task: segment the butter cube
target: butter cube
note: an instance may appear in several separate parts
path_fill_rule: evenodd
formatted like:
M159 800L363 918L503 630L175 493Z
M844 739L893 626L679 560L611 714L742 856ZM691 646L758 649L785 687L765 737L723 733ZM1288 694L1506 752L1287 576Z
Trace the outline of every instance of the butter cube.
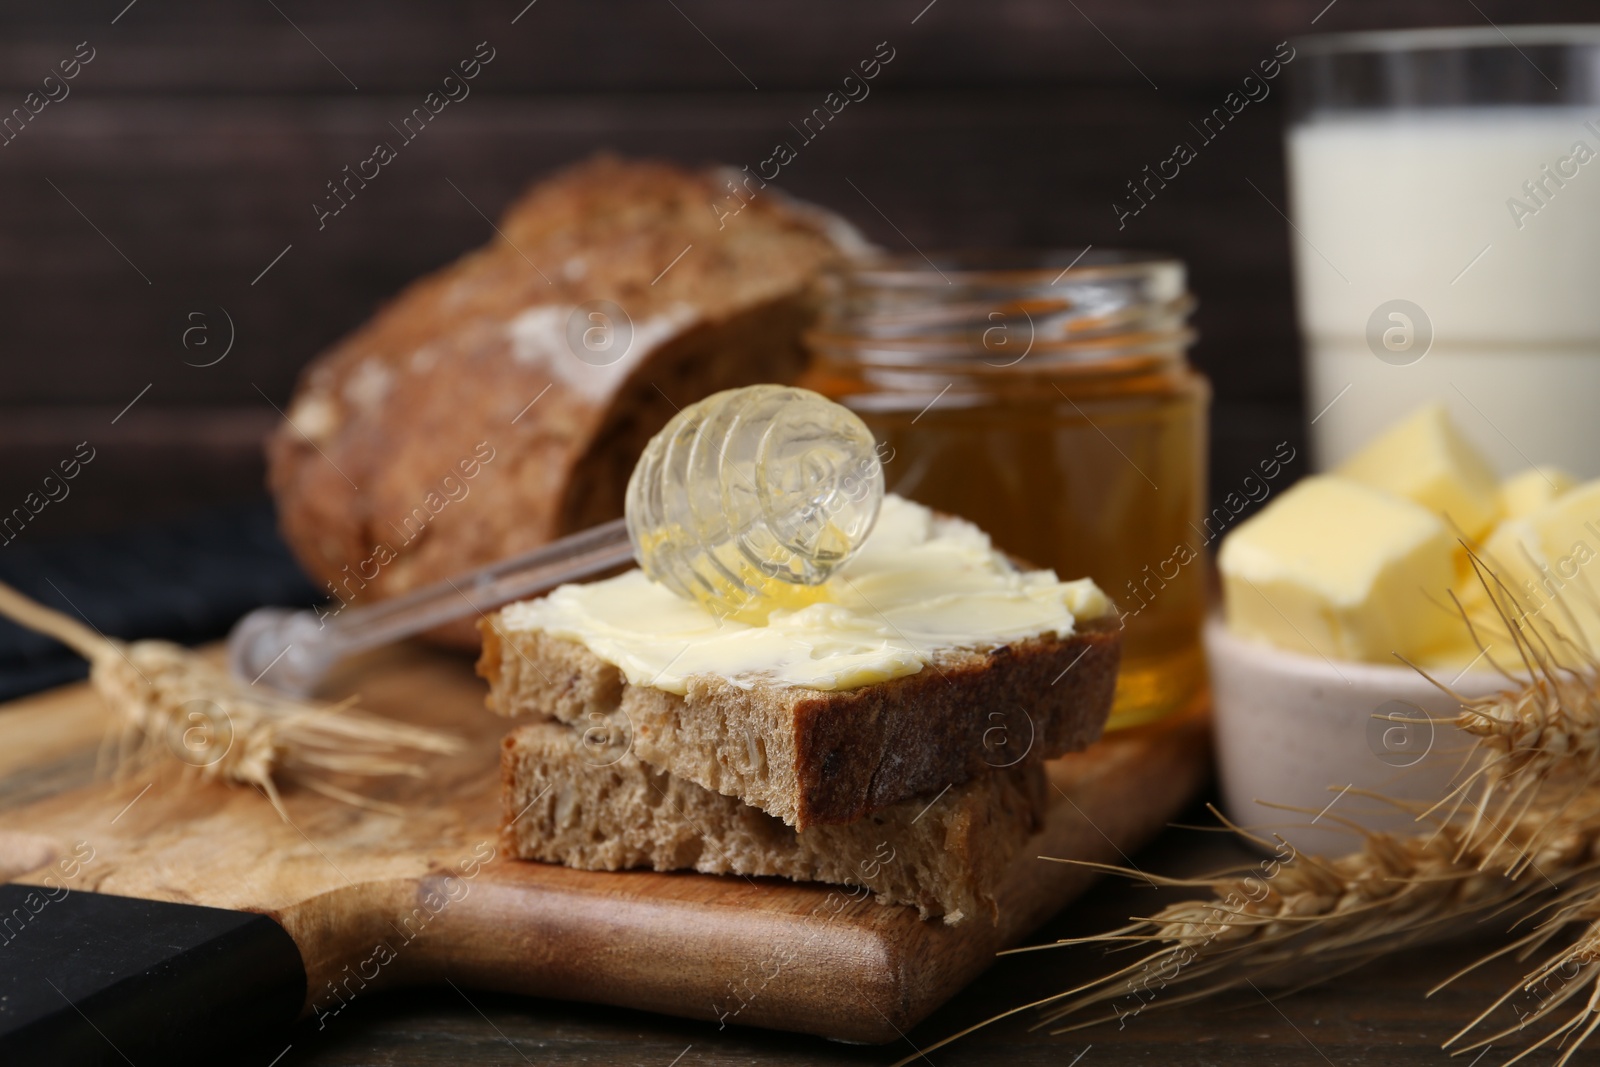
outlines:
M1532 467L1502 482L1497 493L1499 513L1502 519L1522 517L1555 500L1575 487L1577 481L1564 471L1553 467Z
M1226 622L1238 634L1284 648L1341 660L1392 662L1394 652L1413 658L1450 641L1462 626L1428 597L1444 598L1453 581L1452 534L1443 521L1420 505L1341 477L1324 475L1302 479L1279 499L1236 528L1222 543L1218 559L1223 580Z
M1496 475L1487 460L1459 433L1442 404L1429 404L1389 429L1344 463L1335 473L1418 503L1458 527L1468 538L1478 538L1488 531L1498 515Z
M1577 487L1526 514L1502 521L1485 543L1480 554L1488 568L1516 595L1516 610L1535 613L1571 639L1587 642L1591 649L1600 650L1600 479ZM1475 577L1460 593L1474 620L1504 631L1481 585Z

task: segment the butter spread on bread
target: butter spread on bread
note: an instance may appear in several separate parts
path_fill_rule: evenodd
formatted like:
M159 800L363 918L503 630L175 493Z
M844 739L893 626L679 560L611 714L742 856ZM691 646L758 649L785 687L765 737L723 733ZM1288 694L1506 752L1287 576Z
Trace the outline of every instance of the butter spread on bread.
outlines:
M1019 571L979 528L965 520L937 515L926 507L891 495L885 498L877 524L861 550L825 585L822 600L791 611L775 611L763 626L718 617L633 570L604 581L561 587L545 598L508 606L499 618L506 631L535 630L580 644L621 671L629 682L683 695L692 676L713 675L746 687L760 683L795 686L824 691L847 690L918 673L944 649L989 649L1036 636L1071 637L1079 620L1104 617L1110 609L1107 598L1090 579L1062 582L1049 570Z

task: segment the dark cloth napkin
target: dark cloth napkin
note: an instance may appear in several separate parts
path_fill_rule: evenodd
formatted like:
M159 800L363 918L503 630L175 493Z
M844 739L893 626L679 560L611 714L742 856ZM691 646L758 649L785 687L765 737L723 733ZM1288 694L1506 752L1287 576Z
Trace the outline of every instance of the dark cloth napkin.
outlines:
M0 579L36 600L88 622L107 636L129 639L159 637L190 645L222 637L242 614L262 604L306 606L320 599L278 536L272 506L266 499L247 504L236 504L174 520L32 544L23 539L0 548ZM0 700L7 700L87 676L87 664L60 643L0 619Z

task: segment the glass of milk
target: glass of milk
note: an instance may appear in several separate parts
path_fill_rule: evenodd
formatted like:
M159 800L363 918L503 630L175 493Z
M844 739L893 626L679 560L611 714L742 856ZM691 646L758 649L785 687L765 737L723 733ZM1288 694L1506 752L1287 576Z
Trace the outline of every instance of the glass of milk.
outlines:
M1583 478L1600 476L1600 26L1486 27L1326 35L1296 41L1287 147L1299 320L1304 342L1314 464L1330 468L1424 401L1443 401L1460 425L1505 473L1534 464L1556 464Z

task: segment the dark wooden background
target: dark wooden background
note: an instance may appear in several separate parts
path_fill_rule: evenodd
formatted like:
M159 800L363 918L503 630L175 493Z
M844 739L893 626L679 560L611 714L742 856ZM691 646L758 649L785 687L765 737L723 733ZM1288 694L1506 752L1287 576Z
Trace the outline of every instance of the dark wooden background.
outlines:
M1201 304L1196 359L1215 381L1213 488L1225 492L1281 439L1300 440L1303 420L1284 207L1282 78L1120 233L1111 208L1125 181L1156 161L1285 37L1357 28L1583 20L1597 9L1578 0L1076 0L671 0L315 3L301 0L54 0L0 5L0 116L87 40L96 58L0 155L0 514L8 511L83 439L98 450L66 501L50 505L23 535L29 545L260 495L259 445L301 366L409 280L487 239L490 225L448 183L493 217L529 179L600 148L700 162L754 163L882 40L897 51L867 100L850 106L783 174L783 188L843 211L888 247L1099 245L1169 250L1187 260ZM1070 1063L1091 1042L1093 1062L1446 1062L1437 1043L1510 984L1516 968L1485 972L1429 1001L1420 993L1476 953L1457 949L1417 952L1281 1006L1255 994L1055 1040L1017 1018L930 1061ZM735 1032L647 1015L476 993L459 1004L431 991L373 997L332 1035L302 1027L283 1063L668 1062L693 1045L691 1062L884 1063L912 1048L852 1049L788 1035ZM483 40L497 51L465 101L452 105L321 233L310 206L341 168L358 160ZM1098 956L1062 953L1010 958L909 1037L920 1048L965 1023L1097 972ZM1105 929L1145 903L1109 881L1040 936L1061 938ZM1139 856L1151 870L1187 870L1182 851ZM231 354L208 368L227 340L224 309L237 328ZM239 1058L264 1065L283 1055L276 1045Z
M49 507L25 534L32 541L260 493L259 441L302 365L408 280L488 238L491 217L531 178L597 149L752 165L882 40L897 51L867 100L850 106L782 175L785 189L843 211L889 247L1094 245L1166 249L1187 259L1202 305L1197 360L1216 382L1214 486L1227 487L1280 439L1298 439L1302 420L1285 223L1271 203L1284 204L1281 140L1283 78L1265 103L1253 104L1121 233L1110 208L1126 180L1157 159L1287 36L1359 27L1576 20L1593 10L1577 0L1065 0L744 3L737 0L536 0L312 4L306 0L54 0L49 4L8 4L0 19L0 113L8 113L84 40L96 51L63 100L46 107L0 157L0 511L8 511L79 440L99 450L68 501ZM451 105L321 233L310 206L345 164L357 161L483 40L497 52L464 101ZM228 338L224 310L237 328L232 352L209 368Z

